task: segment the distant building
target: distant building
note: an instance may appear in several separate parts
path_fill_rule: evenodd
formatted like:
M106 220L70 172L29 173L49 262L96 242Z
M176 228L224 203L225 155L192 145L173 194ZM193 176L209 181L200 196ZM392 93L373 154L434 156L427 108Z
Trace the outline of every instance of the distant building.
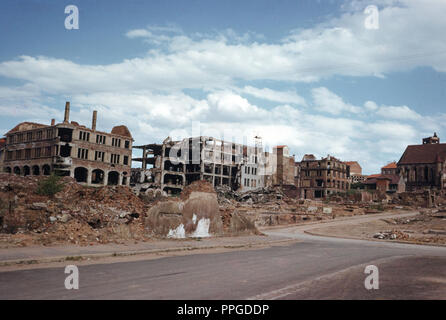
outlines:
M330 156L318 160L314 155L310 155L306 154L303 158L300 164L301 176L301 186L302 198L311 199L323 198L332 194L346 192L349 188L349 166L345 163L334 157Z
M381 174L386 175L397 175L398 173L397 163L396 162L392 162L381 168Z
M346 161L348 162L344 162L349 166L350 170L349 182L350 184L361 183L365 181L367 176L363 175L362 172L362 168L358 162L356 161Z
M366 190L377 190L383 193L400 193L405 191L405 186L404 179L398 175L392 174L379 174L375 175L370 175L364 183Z
M81 183L89 185L129 185L130 175L132 147L133 138L126 126L116 126L108 133L96 130L97 111L93 111L92 127L88 128L73 121L69 122L70 104L66 102L64 122L56 124L53 118L50 125L27 122L20 123L6 134L6 142L4 149L3 171L20 175L48 175L52 172L62 176L71 176Z
M405 184L404 180L397 172L397 166L395 162L392 162L381 168L381 173L367 176L365 181L363 183L366 190L377 190L384 193L399 193L405 191Z
M412 145L408 146L397 164L398 173L403 177L406 184L407 191L412 191L420 189L446 189L446 144L441 144L440 139L435 132L432 137L424 138L421 145Z
M2 168L4 159L4 151L6 143L6 139L5 138L1 138L0 141L0 168Z

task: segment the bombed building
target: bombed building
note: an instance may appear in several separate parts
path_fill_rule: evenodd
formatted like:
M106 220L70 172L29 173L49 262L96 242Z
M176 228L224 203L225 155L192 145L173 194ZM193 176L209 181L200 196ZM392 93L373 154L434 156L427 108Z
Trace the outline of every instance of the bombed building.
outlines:
M214 187L227 186L234 190L248 190L264 186L264 171L261 147L255 146L249 146L221 140L211 137L202 136L193 138L187 138L180 141L173 141L169 137L161 144L150 144L137 146L133 148L142 150L142 157L132 159L136 162L141 162L141 169L132 169L132 184L144 184L144 188L158 188L169 194L177 194L186 186L197 180L205 180L211 183Z
M116 126L108 133L96 130L97 112L93 111L91 129L74 121L69 122L70 108L70 103L66 102L65 113L63 122L56 124L53 118L50 125L28 122L22 122L6 133L6 140L3 150L4 154L2 166L4 172L22 175L49 175L53 172L62 176L71 176L81 183L89 185L129 185L130 177L132 146L133 139L126 126Z
M323 198L331 194L346 192L349 188L349 167L347 164L332 156L327 156L326 158L318 159L313 155L305 155L300 163L301 173L301 184L302 192L301 196L306 199Z
M404 179L407 191L413 191L423 189L446 189L446 143L440 143L440 138L434 133L433 137L424 138L421 145L409 145L397 164L397 171Z

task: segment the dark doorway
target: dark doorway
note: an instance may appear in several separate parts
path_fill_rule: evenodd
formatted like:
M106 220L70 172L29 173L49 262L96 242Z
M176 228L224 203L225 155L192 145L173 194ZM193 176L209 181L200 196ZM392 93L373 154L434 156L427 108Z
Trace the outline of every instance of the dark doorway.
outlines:
M83 167L79 167L74 170L74 177L77 182L87 182L88 172L89 171L85 168Z

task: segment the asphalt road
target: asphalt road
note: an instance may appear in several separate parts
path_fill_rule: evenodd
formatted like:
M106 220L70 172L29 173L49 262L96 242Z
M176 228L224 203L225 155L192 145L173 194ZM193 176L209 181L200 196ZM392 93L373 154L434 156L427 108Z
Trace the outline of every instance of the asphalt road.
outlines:
M291 236L302 241L296 243L259 249L167 257L153 260L86 265L79 266L79 290L66 290L64 284L66 275L62 267L0 272L0 299L446 299L446 247L425 246L319 237L305 234L298 228L267 231L272 234ZM365 290L364 281L367 276L364 271L366 265L376 265L379 271L379 290Z

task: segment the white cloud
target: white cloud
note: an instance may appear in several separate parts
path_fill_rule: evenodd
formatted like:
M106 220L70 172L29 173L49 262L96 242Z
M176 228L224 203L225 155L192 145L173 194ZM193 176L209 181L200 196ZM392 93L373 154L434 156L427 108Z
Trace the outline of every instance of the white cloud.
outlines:
M60 58L24 56L0 63L0 76L26 83L20 87L0 87L0 113L14 119L21 117L46 123L53 117L61 118L63 106L59 109L54 107L59 101L72 100L72 119L88 125L91 120L91 110L99 110L98 128L108 131L114 124L127 124L138 143L161 141L172 132L191 132L191 122L200 121L204 128L245 134L249 136L261 135L267 145L288 144L299 160L304 153L313 153L321 157L329 153L346 160L359 160L366 170L378 168L390 158L398 158L408 143L418 143L420 135L433 130L443 129L446 115L423 116L406 106L389 106L370 101L355 105L325 87L314 83L311 93L312 101L307 101L295 91L274 90L265 86L258 88L248 85L249 81L287 81L290 88L293 82L313 82L336 75L361 76L383 76L393 71L409 70L418 66L428 66L440 72L446 72L446 44L443 33L446 28L446 2L438 0L369 1L352 1L350 6L345 6L343 15L310 28L293 31L278 42L270 43L255 33L238 34L229 29L216 33L186 35L180 28L151 26L126 32L129 41L145 41L151 44L146 56L106 65L86 65ZM368 30L364 28L364 7L374 3L380 6L380 30ZM267 108L258 106L249 100L254 97L278 104ZM198 89L203 98L196 98L184 93L185 89Z
M404 106L381 106L376 112L376 114L380 115L381 117L394 119L407 120L419 120L423 117L422 116L409 108L410 107Z
M299 105L306 106L306 102L304 98L299 95L295 92L291 91L278 91L267 88L263 88L261 89L250 86L245 86L240 92L245 93L258 98L281 103L286 103L295 104Z
M337 95L324 87L320 87L312 89L312 95L314 100L315 106L317 110L335 115L339 115L339 114L343 113L352 114L350 113L357 114L363 110L361 108L344 102L342 98Z

